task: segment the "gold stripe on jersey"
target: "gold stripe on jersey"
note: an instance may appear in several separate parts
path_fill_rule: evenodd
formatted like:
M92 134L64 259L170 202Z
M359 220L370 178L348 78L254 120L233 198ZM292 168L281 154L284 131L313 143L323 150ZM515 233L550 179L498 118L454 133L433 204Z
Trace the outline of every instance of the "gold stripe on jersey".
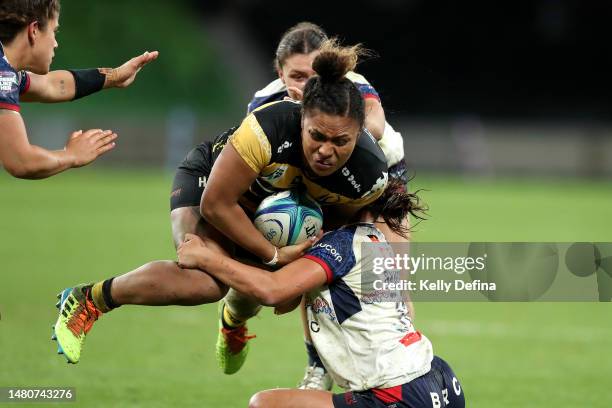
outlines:
M230 137L230 141L232 145L253 171L259 174L265 166L269 164L272 155L270 142L264 132L254 115L250 114L244 120L238 129Z

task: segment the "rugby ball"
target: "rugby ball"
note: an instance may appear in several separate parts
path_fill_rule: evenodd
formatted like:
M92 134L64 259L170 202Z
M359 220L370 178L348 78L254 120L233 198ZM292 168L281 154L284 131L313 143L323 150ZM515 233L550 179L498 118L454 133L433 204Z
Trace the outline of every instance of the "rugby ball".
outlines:
M254 224L267 240L276 246L281 247L300 243L311 237L317 236L323 224L322 210L318 203L304 192L293 190L286 190L265 198L260 204L255 213Z

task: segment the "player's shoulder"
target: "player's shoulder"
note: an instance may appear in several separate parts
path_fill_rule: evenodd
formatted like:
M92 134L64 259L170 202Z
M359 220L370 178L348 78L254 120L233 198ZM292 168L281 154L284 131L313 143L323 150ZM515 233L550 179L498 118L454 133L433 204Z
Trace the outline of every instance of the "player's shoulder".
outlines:
M366 164L370 166L370 170L387 170L386 158L382 150L376 140L367 129L364 129L359 136L354 150L348 162L351 166L360 167L364 166Z
M270 83L265 87L255 93L253 98L248 105L248 112L251 112L260 107L271 102L283 100L285 96L288 96L285 84L278 78Z
M6 57L3 53L0 46L0 77L5 83L10 78L11 81L17 83L19 82L21 78L22 72L17 72L10 64Z
M268 139L273 148L277 145L283 144L288 138L293 139L300 136L301 122L301 104L291 101L277 101L265 105L255 110L252 114L256 119L259 125Z
M324 243L335 243L352 244L356 234L357 230L357 224L349 224L336 229L325 233L319 242Z
M27 74L24 72L17 72L9 63L5 56L1 54L0 59L0 108L11 110L18 112L19 110L19 96L25 83L22 79L27 78Z
M254 97L259 98L277 94L281 93L286 91L286 87L280 78L278 78L271 82L266 86L255 93Z
M371 222L357 222L345 225L335 230L327 232L324 237L329 235L328 240L335 241L342 240L346 242L357 244L364 242L386 242L385 238L381 231Z
M339 170L340 174L344 180L344 190L348 197L352 197L361 201L366 200L367 203L378 197L386 185L388 180L388 168L386 158L380 147L376 142L372 135L365 129L360 135L354 150L349 159L343 168Z
M351 225L354 229L354 237L353 239L355 243L385 243L387 242L384 235L373 223L365 222L359 222Z
M311 247L307 252L307 257L313 257L324 262L327 266L329 271L328 276L328 283L329 283L348 274L351 269L355 264L356 260L353 244L353 240L355 235L355 229L349 226L326 232L322 238Z
M370 84L364 76L353 71L349 71L346 75L346 78L350 80L354 83L359 84L370 85Z
M0 57L0 70L4 71L8 71L15 72L8 62L4 56Z

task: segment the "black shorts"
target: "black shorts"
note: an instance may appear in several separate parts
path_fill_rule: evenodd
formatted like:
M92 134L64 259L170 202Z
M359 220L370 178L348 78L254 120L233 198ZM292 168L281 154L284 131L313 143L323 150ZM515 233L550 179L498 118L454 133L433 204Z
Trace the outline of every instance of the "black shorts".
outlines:
M170 204L171 210L184 207L200 206L200 202L214 163L227 143L230 137L238 127L233 127L218 135L214 140L202 143L191 150L179 165L175 174L172 186Z
M446 407L453 408L465 408L465 402L463 390L457 378L448 364L438 357L434 357L431 364L431 370L426 374L402 385L382 390L376 389L358 392L351 392L333 395L333 403L335 408L440 408Z
M212 142L204 142L190 151L178 167L173 180L170 202L171 211L177 208L185 207L200 206L201 197L209 177L213 165L212 154Z
M213 145L216 145L220 151L223 145L219 145L219 137L214 142L205 142L192 149L178 167L173 180L170 202L171 211L178 208L200 206L201 198L204 191L214 163L215 158L219 153L213 152ZM238 246L235 247L235 256L243 260L247 260L253 262L260 262L260 260L252 254ZM248 217L253 216L245 209ZM226 141L226 138L220 141Z

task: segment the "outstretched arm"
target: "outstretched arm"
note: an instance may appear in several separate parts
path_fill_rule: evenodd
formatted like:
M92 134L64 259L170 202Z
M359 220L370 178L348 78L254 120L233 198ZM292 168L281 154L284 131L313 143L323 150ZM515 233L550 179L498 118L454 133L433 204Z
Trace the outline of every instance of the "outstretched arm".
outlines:
M89 70L87 78L83 79L79 75L67 70L55 70L43 76L28 72L29 82L29 87L21 97L21 101L51 103L69 101L73 100L77 97L85 96L100 89L113 88L124 88L133 83L140 69L157 58L159 53L156 51L144 53L131 59L119 67L115 68L100 68ZM83 84L78 81L95 81L95 84Z
M114 141L118 136L111 131L103 131L99 129L89 130L85 132L79 131L72 133L64 150L52 151L29 144L24 123L19 113L10 110L0 109L0 162L7 171L16 178L39 179L49 177L70 168L83 166L94 160L99 156L112 149L115 145Z
M310 259L302 258L296 260L274 272L243 264L209 249L203 241L196 235L186 234L185 242L180 245L177 251L180 265L187 268L196 268L205 272L238 291L252 296L263 305L272 306L282 305L315 288L324 285L327 281L327 276L322 266Z

